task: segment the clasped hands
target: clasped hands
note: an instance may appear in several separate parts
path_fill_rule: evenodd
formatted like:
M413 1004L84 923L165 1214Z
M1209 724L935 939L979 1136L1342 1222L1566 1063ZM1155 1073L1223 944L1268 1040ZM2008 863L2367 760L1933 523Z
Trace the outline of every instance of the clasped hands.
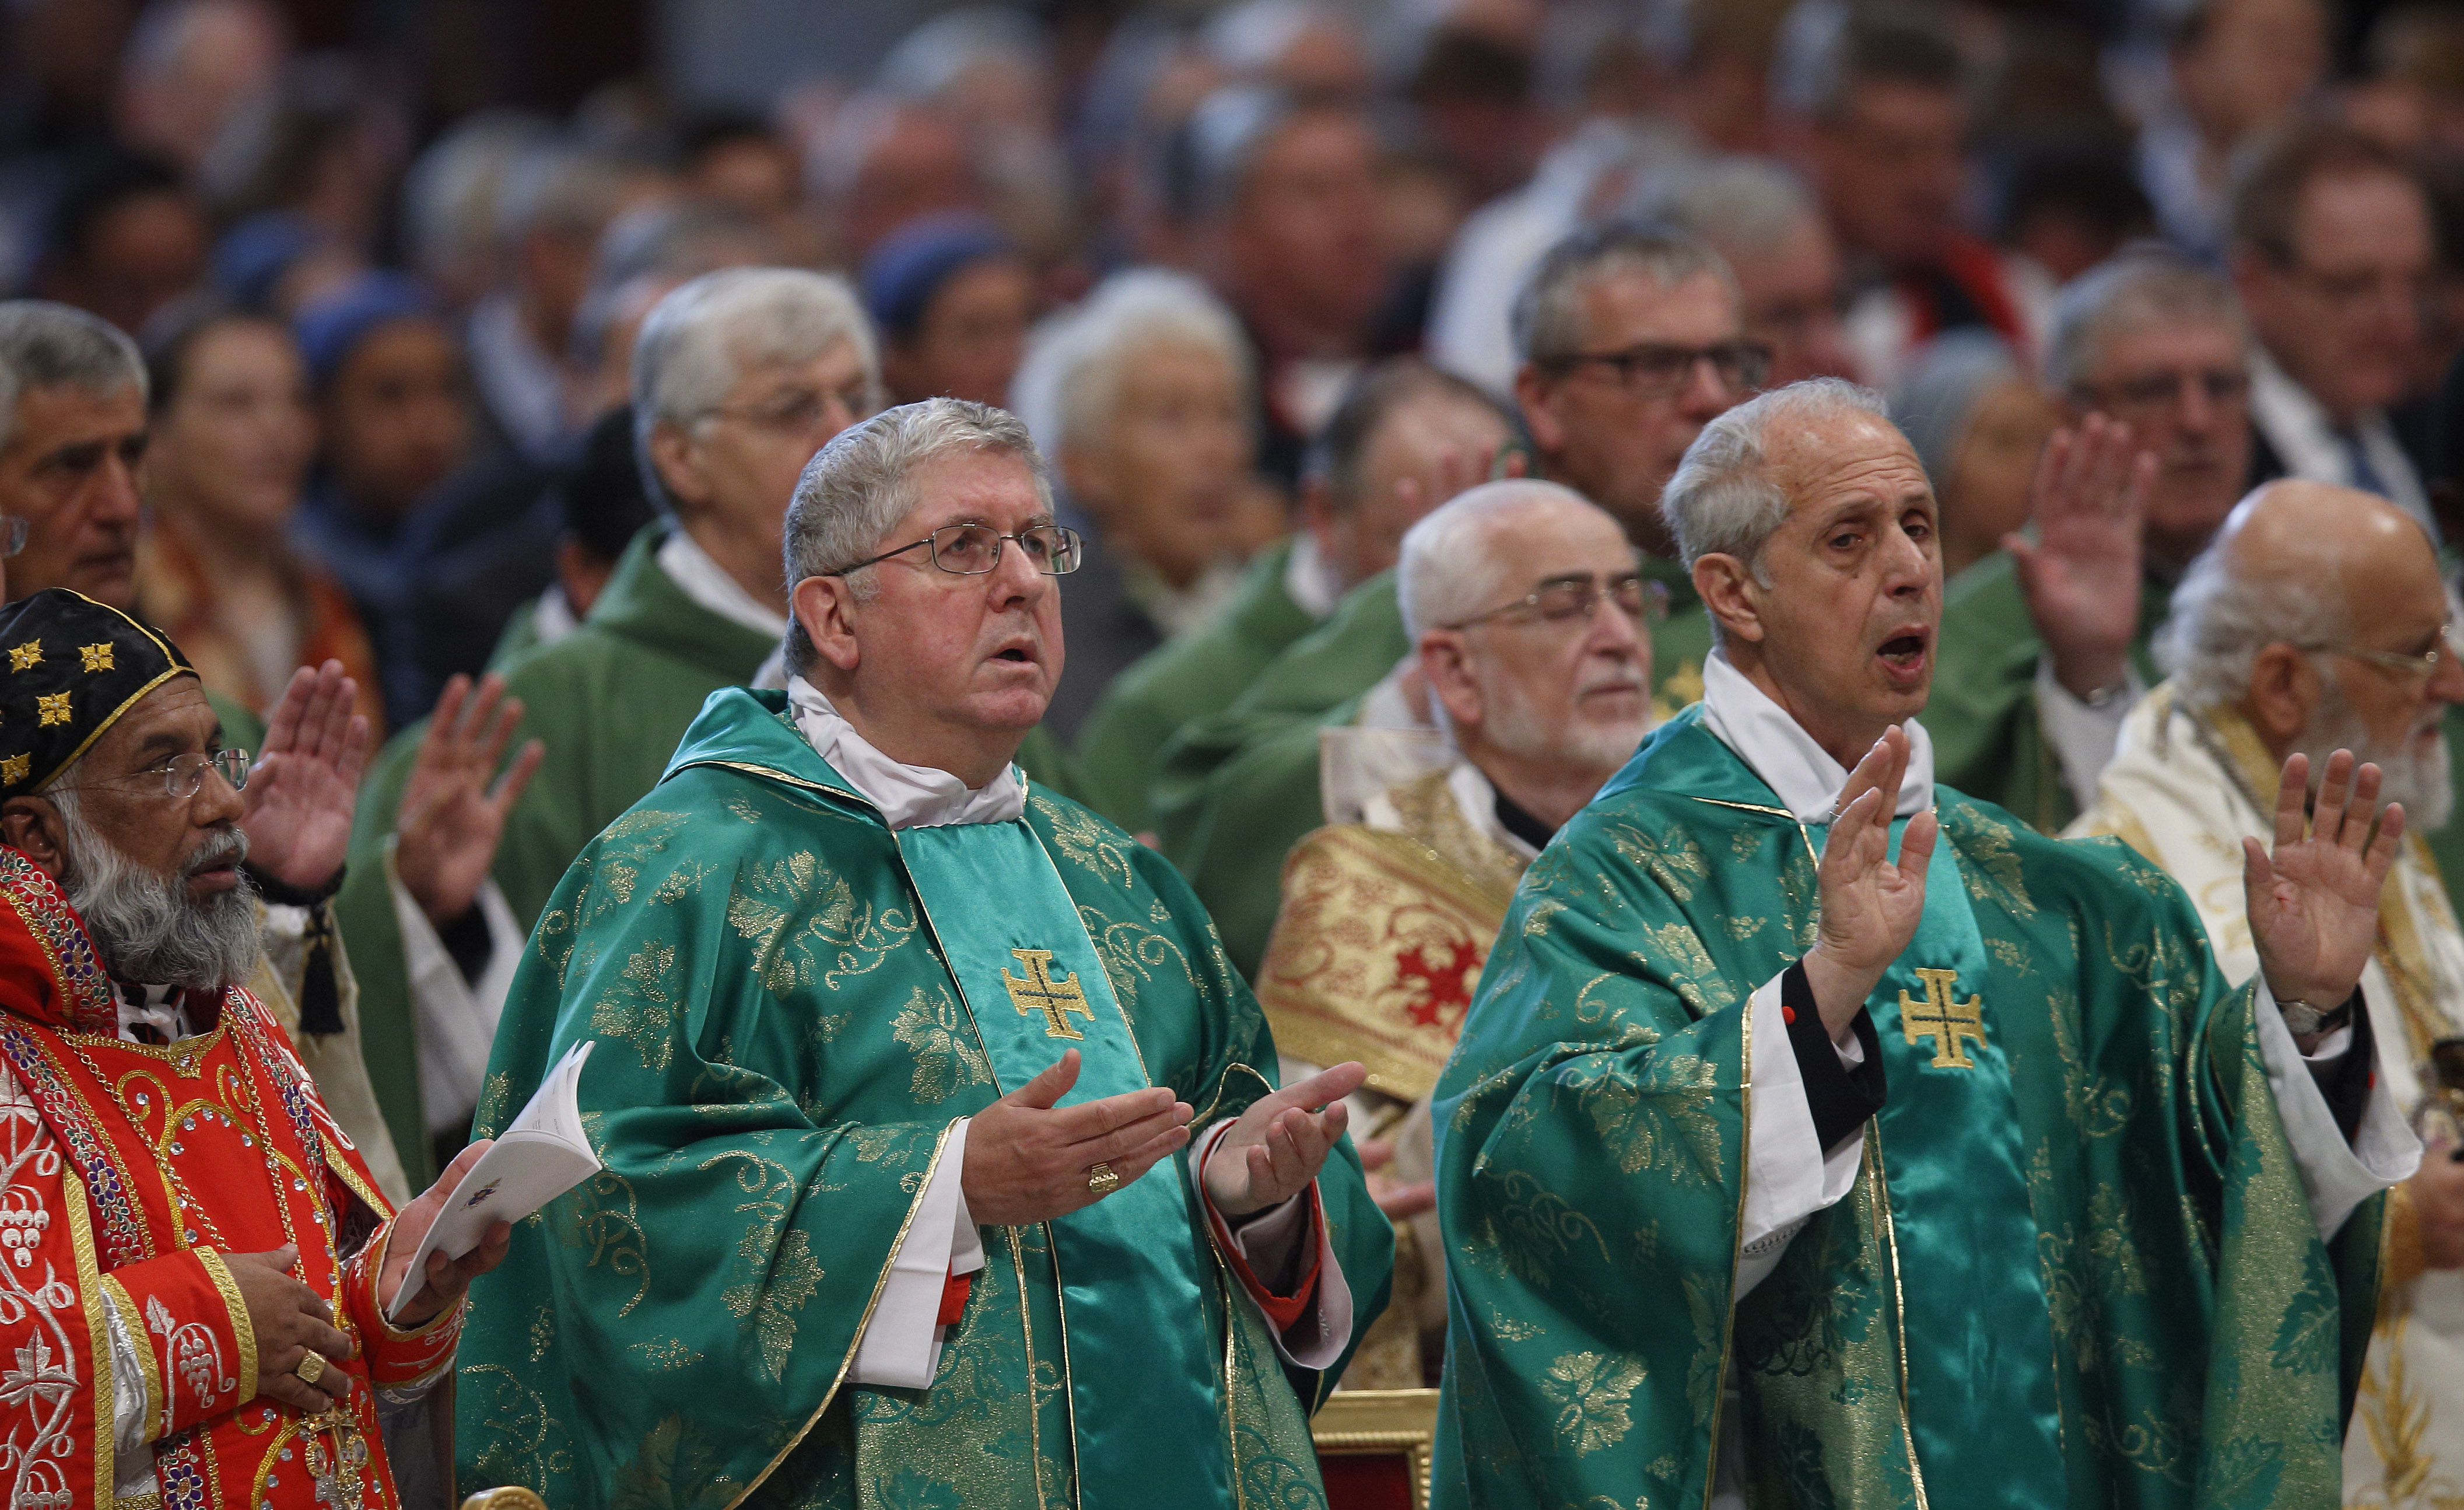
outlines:
M1053 1065L970 1119L961 1181L969 1215L977 1223L1019 1226L1052 1219L1103 1198L1089 1179L1097 1165L1107 1167L1124 1187L1188 1144L1193 1109L1165 1087L1147 1088L1061 1108L1056 1104L1076 1083L1080 1068L1079 1051L1070 1048ZM1203 1171L1206 1193L1217 1211L1230 1220L1246 1216L1296 1195L1313 1181L1347 1124L1343 1099L1366 1082L1363 1065L1346 1062L1302 1081L1253 1103L1221 1138Z
M2400 803L2378 809L2381 772L2340 750L2329 757L2315 805L2309 802L2309 758L2297 752L2281 767L2272 849L2245 838L2245 906L2266 983L2277 1002L2303 1001L2327 1012L2352 996L2374 942L2379 895L2398 849L2406 820ZM1930 810L1909 819L1896 864L1888 856L1888 826L1910 755L1905 733L1894 726L1862 757L1843 787L1818 870L1819 917L1816 941L1802 962L1826 1029L1838 1040L1886 971L1911 942L1922 916L1926 871L1938 835L1938 821ZM2315 1048L2315 1039L2299 1041L2305 1054Z

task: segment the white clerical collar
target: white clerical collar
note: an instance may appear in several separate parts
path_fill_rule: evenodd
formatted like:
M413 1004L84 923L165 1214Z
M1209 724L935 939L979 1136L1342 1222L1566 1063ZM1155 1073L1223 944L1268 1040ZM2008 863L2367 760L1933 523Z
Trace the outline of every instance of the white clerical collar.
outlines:
M938 769L910 765L892 759L863 737L820 690L800 676L787 681L790 704L798 728L834 770L879 809L891 829L1003 821L1019 819L1024 806L1024 778L1012 763L983 788L970 790L957 776Z
M672 529L655 556L656 563L696 605L741 627L774 639L783 639L787 625L786 618L754 597L680 527Z
M1704 726L1746 762L1801 822L1828 823L1849 773L1786 711L1715 649L1705 664ZM1932 802L1933 766L1930 737L1920 722L1911 717L1902 725L1909 737L1910 756L1894 812L1905 818L1928 807Z
M1288 597L1313 620L1323 621L1331 615L1345 590L1339 574L1320 550L1316 537L1307 530L1296 531L1285 568L1282 584Z

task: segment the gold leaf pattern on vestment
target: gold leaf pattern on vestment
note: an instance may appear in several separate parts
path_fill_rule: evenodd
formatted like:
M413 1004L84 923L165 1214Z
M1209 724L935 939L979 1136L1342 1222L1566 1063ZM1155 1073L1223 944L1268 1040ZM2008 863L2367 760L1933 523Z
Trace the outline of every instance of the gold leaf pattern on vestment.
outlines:
M1717 1067L1697 1055L1654 1053L1635 1064L1618 1055L1587 1055L1559 1070L1559 1083L1574 1092L1579 1106L1590 1117L1605 1150L1622 1173L1633 1174L1645 1171L1683 1174L1717 1187L1726 1181L1721 1134L1712 1110L1722 1095Z
M671 1062L679 995L668 981L676 965L673 946L648 939L627 958L616 983L593 1004L592 1026L596 1034L631 1043L646 1070L662 1073Z
M1051 825L1054 840L1067 859L1110 884L1128 888L1134 886L1134 871L1121 837L1095 817L1075 805L1055 800L1039 791L1029 799Z
M652 1371L671 1371L702 1361L704 1355L689 1346L681 1339L671 1337L631 1344L627 1350L640 1354L646 1367Z
M936 986L929 991L919 984L891 1022L892 1037L915 1059L911 1080L911 1092L919 1103L938 1104L963 1085L994 1083L989 1064L976 1039L972 1023L952 995Z
M1628 1401L1646 1374L1639 1359L1586 1350L1563 1355L1551 1363L1539 1384L1542 1392L1555 1409L1552 1424L1557 1441L1581 1456L1617 1443L1628 1433L1632 1425Z

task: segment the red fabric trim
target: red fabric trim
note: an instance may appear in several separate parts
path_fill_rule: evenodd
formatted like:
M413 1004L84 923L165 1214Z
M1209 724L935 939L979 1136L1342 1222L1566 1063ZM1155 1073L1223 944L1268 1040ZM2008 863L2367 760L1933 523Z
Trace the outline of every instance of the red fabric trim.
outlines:
M1307 1243L1308 1262L1292 1293L1282 1296L1267 1288L1237 1249L1228 1225L1209 1195L1206 1201L1209 1218L1215 1229L1219 1248L1239 1281L1280 1333L1287 1331L1310 1311L1315 1302L1325 1244L1322 1197L1314 1180L1308 1190L1309 1208L1308 1230L1303 1240Z
M972 1272L964 1276L953 1275L947 1277L935 1321L936 1325L953 1325L960 1320L971 1292L974 1276Z

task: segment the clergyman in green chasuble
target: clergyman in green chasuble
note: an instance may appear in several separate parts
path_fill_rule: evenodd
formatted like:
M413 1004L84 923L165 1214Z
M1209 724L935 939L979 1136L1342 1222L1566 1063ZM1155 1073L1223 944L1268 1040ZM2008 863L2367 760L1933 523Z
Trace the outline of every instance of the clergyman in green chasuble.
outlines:
M605 1171L518 1227L499 1282L477 1299L487 1336L462 1353L456 1446L463 1487L526 1482L561 1510L657 1505L1308 1506L1324 1502L1306 1419L1386 1300L1393 1240L1342 1131L1341 1095L1275 1090L1275 1051L1261 1013L1178 875L1127 834L1002 765L979 786L910 759L913 741L881 699L926 705L949 683L956 707L1026 715L990 693L1025 679L1011 649L1048 683L1060 661L1053 586L1013 534L974 576L947 544L881 561L869 599L816 565L881 553L961 520L1014 532L1048 524L1014 419L949 400L891 410L846 432L808 468L795 509L819 514L869 466L907 469L913 510L834 552L791 512L787 551L854 630L831 637L785 692L715 691L657 786L586 848L546 905L507 1003L477 1126L499 1130L570 1043L597 1039L580 1103ZM1039 1215L993 1178L1022 1133L1094 1104L1137 1107L1138 1159L1081 1142ZM1243 1129L1294 1118L1318 1129L1313 1162L1271 1198ZM899 676L898 655L941 656L945 674ZM866 669L850 674L828 659L862 639ZM1248 1184L1222 1183L1247 1153Z
M2341 1440L2376 1299L2384 1186L2409 1173L2419 1148L2371 1074L2373 1049L2294 1013L2312 997L2351 998L2390 843L2361 849L2371 807L2357 798L2349 847L2335 843L2345 797L2330 770L2315 843L2278 843L2273 905L2336 937L2333 969L2282 943L2253 983L2228 985L2179 886L2118 843L2048 840L2000 809L1934 784L1921 709L1941 588L1929 491L1904 442L1846 385L1796 384L1715 420L1671 488L1672 511L1727 641L1706 667L1706 700L1666 723L1529 869L1435 1097L1438 1180L1450 1270L1449 1352L1434 1477L1438 1506L2326 1507L2339 1503ZM1789 505L1758 539L1687 513L1714 479L1759 469ZM1882 734L1852 777L1829 750ZM1749 460L1731 432L1772 427Z

